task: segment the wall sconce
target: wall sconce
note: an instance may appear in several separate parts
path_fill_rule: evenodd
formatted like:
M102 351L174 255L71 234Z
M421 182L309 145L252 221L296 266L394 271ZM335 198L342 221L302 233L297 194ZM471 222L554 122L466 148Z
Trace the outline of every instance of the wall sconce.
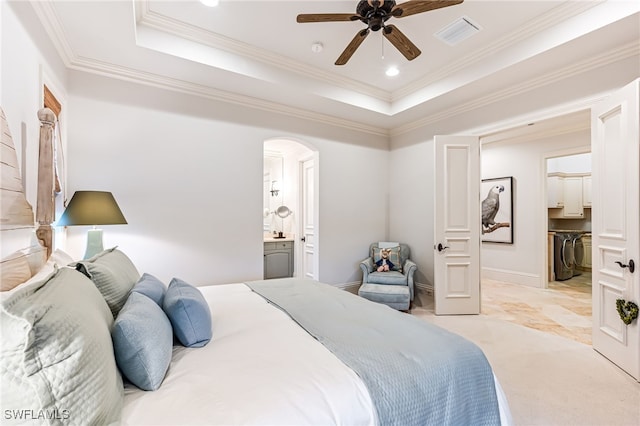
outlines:
M274 197L278 196L279 192L278 183L278 181L274 180L272 183L271 189L270 191L273 197Z
M95 227L87 232L87 246L84 258L85 260L103 251L102 233L102 229L96 229L96 225L104 225L127 224L127 223L111 192L96 191L76 191L70 201L60 220L57 223L58 226L72 226L87 225Z

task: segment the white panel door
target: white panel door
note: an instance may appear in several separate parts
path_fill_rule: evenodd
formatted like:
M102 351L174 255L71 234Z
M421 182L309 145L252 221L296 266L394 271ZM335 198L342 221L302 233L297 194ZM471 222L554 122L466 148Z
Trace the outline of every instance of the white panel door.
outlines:
M314 159L301 161L301 186L302 192L301 196L302 204L302 219L301 223L302 229L301 233L302 253L302 270L304 278L317 279L317 266L318 262L317 258L316 237L317 232L315 221L315 163Z
M640 381L640 327L637 320L627 326L621 319L616 308L616 300L621 299L640 304L640 271L631 272L631 261L637 268L640 252L640 175L639 171L640 155L639 109L640 97L639 79L601 102L592 109L592 195L594 207L592 215L592 237L593 251L592 262L593 284L592 288L593 304L593 345L595 349L635 378Z
M480 192L479 139L473 136L435 136L435 174L434 267L434 291L435 311L436 315L457 314L480 314Z

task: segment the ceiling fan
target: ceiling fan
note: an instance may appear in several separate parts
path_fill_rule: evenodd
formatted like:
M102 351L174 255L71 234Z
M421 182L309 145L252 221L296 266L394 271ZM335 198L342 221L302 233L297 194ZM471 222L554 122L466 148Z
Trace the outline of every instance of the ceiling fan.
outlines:
M297 23L356 21L362 21L368 27L359 31L336 61L334 65L345 65L371 31L383 30L383 35L409 60L413 60L422 53L395 25L385 23L392 17L401 18L462 3L464 0L440 0L406 1L397 5L395 0L360 0L356 8L356 14L340 13L314 14L298 14Z

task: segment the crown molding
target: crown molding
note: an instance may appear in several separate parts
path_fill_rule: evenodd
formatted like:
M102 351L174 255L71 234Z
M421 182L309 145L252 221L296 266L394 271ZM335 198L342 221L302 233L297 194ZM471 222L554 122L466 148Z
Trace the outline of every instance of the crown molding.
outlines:
M539 140L562 135L575 133L592 129L591 126L590 120L586 120L583 122L562 123L551 127L536 131L535 126L528 128L527 132L519 135L490 138L487 140L482 140L486 138L481 136L481 145L486 145L498 143L506 141L510 144L528 142L534 140Z
M378 136L389 137L388 129L368 125L354 121L314 112L252 97L232 93L197 84L117 65L110 63L80 56L73 51L52 2L37 1L31 3L36 14L66 67L75 70L147 85L201 97L213 100L230 103L255 109L282 114L291 117L295 117L320 123Z
M472 54L451 63L391 93L392 102L398 101L405 97L453 74L461 71L484 59L496 54L500 51L521 42L530 37L584 12L606 0L581 2L577 1L568 1L528 22L517 30L507 34L478 50Z
M36 15L42 24L46 32L63 62L68 68L72 63L75 55L69 42L63 26L56 12L52 2L46 1L33 1L30 3L33 8Z
M640 55L640 46L632 42L606 53L563 67L545 75L509 87L490 94L402 125L388 129L365 124L257 98L233 93L198 84L76 55L68 41L62 25L51 2L37 1L31 3L37 15L66 67L75 70L146 85L209 99L298 118L363 133L386 137L394 137L426 126L509 98L596 68L635 56ZM553 15L558 20L565 19L571 13L576 14L587 9L587 6L567 5L563 17ZM487 48L492 51L507 41L502 40ZM269 60L282 57L274 55L261 55ZM520 31L522 37L532 28ZM477 53L482 57L488 53ZM594 2L586 2L592 7ZM315 74L319 72L313 68Z
M305 77L310 77L337 87L362 94L389 103L391 102L391 95L388 91L344 77L323 71L315 67L304 64L282 55L276 54L236 40L172 18L152 10L149 5L148 0L138 0L136 4L137 25L143 26L163 32L213 48L222 50L232 54L240 56L251 61L256 61L289 72L293 72Z
M207 86L130 68L85 57L76 57L68 68L76 70L146 85L212 100L219 101L287 116L313 121L319 123L374 135L388 137L389 130L325 114L314 112L274 102L217 89Z
M492 93L438 112L420 119L392 129L390 133L391 137L397 136L440 121L501 101L568 78L609 64L640 55L640 45L634 42L620 46L616 49L558 69L546 74L503 89Z

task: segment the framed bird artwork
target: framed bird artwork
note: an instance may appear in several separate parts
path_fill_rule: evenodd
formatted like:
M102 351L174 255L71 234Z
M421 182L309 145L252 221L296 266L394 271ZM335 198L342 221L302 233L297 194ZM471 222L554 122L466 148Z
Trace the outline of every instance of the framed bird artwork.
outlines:
M513 177L500 177L502 178L483 179L481 185L481 242L487 242L513 244Z

